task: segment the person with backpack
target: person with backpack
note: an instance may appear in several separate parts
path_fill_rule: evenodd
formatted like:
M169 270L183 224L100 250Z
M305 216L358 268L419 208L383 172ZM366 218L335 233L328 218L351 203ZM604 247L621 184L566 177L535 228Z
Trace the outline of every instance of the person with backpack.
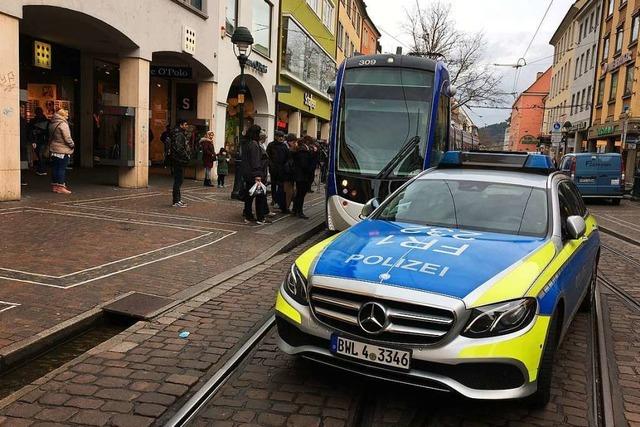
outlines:
M217 155L217 177L218 175L217 186L219 188L225 188L225 178L227 174L228 176L229 170L229 163L231 159L228 153L224 147L221 147L219 152Z
M71 194L71 191L67 188L66 181L66 170L71 156L74 152L75 144L71 136L70 128L68 122L68 111L61 108L54 115L49 127L49 147L52 163L52 192L62 194Z
M184 178L184 167L190 162L190 155L187 143L187 137L188 123L184 120L180 120L170 137L170 155L174 180L173 185L173 207L183 208L188 205L181 200L181 188Z
M42 176L47 176L46 170L47 154L49 143L49 119L45 116L41 107L36 107L35 111L35 115L29 122L27 126L27 135L36 155L36 174Z

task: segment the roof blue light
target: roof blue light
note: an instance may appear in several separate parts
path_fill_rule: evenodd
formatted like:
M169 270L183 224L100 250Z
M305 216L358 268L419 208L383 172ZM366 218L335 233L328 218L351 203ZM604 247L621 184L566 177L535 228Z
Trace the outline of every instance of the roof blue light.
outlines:
M495 168L528 171L528 172L549 173L555 170L551 157L543 154L532 154L513 152L502 152L480 151L467 152L465 151L449 151L444 154L440 162L439 167L444 168L461 168L465 167L482 168Z

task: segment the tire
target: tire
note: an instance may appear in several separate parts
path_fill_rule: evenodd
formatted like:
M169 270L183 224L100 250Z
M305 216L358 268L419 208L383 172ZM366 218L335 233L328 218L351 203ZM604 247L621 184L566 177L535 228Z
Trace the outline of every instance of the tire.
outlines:
M595 296L595 292L597 277L597 260L590 278L589 285L589 289L583 299L579 308L579 312L590 312L592 307L594 304Z
M612 199L612 204L616 206L620 205L621 203L621 199L617 198L616 199Z
M556 312L552 318L542 356L539 365L537 381L537 389L533 394L526 398L526 402L529 407L533 409L539 409L544 407L549 403L551 395L551 385L553 370L554 358L559 338L558 329L558 315Z

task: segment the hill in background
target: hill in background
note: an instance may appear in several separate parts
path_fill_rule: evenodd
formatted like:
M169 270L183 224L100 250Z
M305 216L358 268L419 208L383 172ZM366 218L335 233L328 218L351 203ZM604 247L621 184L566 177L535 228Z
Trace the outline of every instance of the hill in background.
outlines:
M504 122L498 123L486 126L478 129L479 138L480 144L485 146L488 149L501 149L504 140L504 136L505 130L508 125L506 121Z

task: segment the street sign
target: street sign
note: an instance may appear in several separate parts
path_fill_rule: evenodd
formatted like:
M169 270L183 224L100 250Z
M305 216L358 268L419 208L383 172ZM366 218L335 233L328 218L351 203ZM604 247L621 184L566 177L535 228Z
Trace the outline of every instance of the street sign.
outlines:
M561 128L561 124L559 122L555 122L553 125L553 129L557 131L559 131Z
M291 86L289 85L274 85L274 92L277 93L291 93Z
M554 144L558 144L562 142L562 134L559 132L553 132L551 135L551 143Z

